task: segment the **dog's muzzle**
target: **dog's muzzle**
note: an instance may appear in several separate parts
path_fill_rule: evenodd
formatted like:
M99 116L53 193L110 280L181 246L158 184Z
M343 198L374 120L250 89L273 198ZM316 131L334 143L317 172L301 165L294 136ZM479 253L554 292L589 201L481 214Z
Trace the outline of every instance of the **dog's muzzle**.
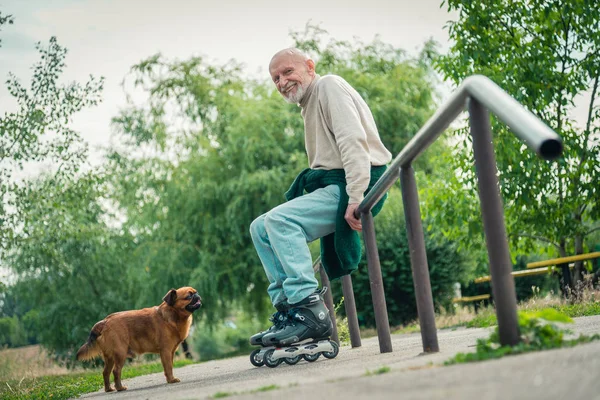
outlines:
M196 293L192 296L192 298L189 304L185 307L187 311L192 312L196 311L198 309L202 306L202 301L200 296Z

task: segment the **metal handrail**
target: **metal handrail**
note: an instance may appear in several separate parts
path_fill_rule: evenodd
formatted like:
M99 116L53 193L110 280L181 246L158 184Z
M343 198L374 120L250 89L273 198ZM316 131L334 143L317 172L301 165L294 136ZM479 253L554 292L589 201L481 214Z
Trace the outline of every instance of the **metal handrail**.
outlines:
M562 142L559 136L545 124L487 77L480 75L474 75L465 79L449 99L426 123L407 144L393 161L389 168L381 177L369 192L356 210L356 216L371 210L374 206L394 184L399 177L399 171L402 166L409 165L438 138L455 119L465 110L467 99L471 97L475 98L507 124L526 145L544 159L552 160L562 153Z
M495 301L500 341L501 345L516 345L520 340L516 308L516 295L500 192L488 110L497 115L525 144L542 158L549 160L559 157L563 148L562 141L556 133L488 78L479 74L466 79L443 106L434 114L401 151L355 211L355 216L361 218L376 322L381 352L392 352L392 347L382 277L371 210L396 181L400 179L415 292L424 352L439 352L430 280L415 175L411 164L467 107L469 112L474 155L485 238L487 246L490 271L494 284L492 288Z

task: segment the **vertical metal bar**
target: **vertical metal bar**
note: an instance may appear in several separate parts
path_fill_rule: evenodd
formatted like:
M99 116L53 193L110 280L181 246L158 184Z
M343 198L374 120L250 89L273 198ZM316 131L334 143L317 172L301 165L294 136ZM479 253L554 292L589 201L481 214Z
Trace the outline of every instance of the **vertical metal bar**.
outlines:
M392 345L387 311L382 277L379 257L376 242L374 222L372 213L370 212L361 214L361 218L366 255L367 255L369 277L377 330L380 350L381 353L392 352Z
M503 213L503 207L499 187L495 157L492 142L492 134L488 110L484 107L474 98L470 98L468 104L476 170L477 174L482 216L491 274L493 298L496 306L500 343L504 345L517 345L520 341L520 336L517 317L516 294L509 250Z
M325 303L329 311L330 316L332 321L333 327L331 338L334 341L339 345L340 343L338 334L336 317L333 299L330 281L325 270L319 261L319 271L321 279L321 285L328 288L324 296Z
M413 279L417 309L421 331L423 348L424 352L439 352L439 347L435 319L435 314L428 266L426 252L424 236L420 211L417 187L413 168L409 165L401 167L400 176L408 242L411 261Z
M563 292L564 297L568 298L573 290L572 280L571 277L571 273L568 262L560 265L559 266L562 270L563 280L561 285Z
M350 274L341 278L342 282L342 287L344 299L344 305L346 313L350 336L350 339L352 348L361 347L361 340L354 295L352 282Z

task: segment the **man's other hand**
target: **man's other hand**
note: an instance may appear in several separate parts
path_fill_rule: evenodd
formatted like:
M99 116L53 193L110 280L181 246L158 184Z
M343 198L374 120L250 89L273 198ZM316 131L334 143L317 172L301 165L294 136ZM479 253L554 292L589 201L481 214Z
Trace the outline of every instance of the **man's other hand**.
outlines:
M355 210L359 207L359 203L351 203L353 204L348 204L348 206L345 215L345 219L350 226L353 230L361 232L362 230L362 225L361 220L356 218L354 215Z

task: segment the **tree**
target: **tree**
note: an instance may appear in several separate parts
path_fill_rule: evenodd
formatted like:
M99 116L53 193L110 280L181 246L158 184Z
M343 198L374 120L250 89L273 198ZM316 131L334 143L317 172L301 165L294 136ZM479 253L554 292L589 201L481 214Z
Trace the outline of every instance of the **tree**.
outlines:
M84 84L73 82L66 85L59 85L59 79L64 69L67 50L59 45L55 37L51 37L47 48L38 43L36 47L40 53L40 61L33 66L33 73L30 89L25 88L13 73L9 74L7 85L8 91L16 100L18 107L16 112L5 112L0 122L0 258L2 258L14 243L16 232L21 222L20 217L10 211L18 207L14 193L18 191L21 184L14 173L34 163L50 163L54 165L57 176L74 176L87 157L87 145L82 139L80 135L68 126L73 115L85 107L97 104L100 100L100 95L103 85L103 78L97 79L92 77Z
M72 360L72 350L83 343L93 324L111 312L134 308L138 297L138 286L142 278L130 275L127 267L130 262L135 244L132 237L106 225L107 213L101 204L106 189L103 178L91 173L87 173L75 179L52 175L43 176L30 182L17 193L18 198L16 214L20 216L22 225L16 238L17 247L12 249L5 260L18 280L11 288L15 309L11 311L22 317L29 327L36 327L37 338L45 347L66 361ZM162 296L145 306L151 306L159 303Z
M96 186L93 179L78 180L80 168L87 158L87 145L78 133L68 127L74 114L84 108L99 103L104 78L91 78L83 84L75 82L59 84L64 69L67 50L59 45L56 37L51 37L47 46L37 43L36 47L40 54L40 61L34 64L30 87L25 87L11 72L6 82L9 93L15 98L17 108L16 112L5 112L0 119L0 258L2 265L8 267L16 282L8 286L1 282L1 312L29 331L20 342L31 342L40 339L51 349L65 350L64 342L73 345L72 328L73 307L83 310L94 308L86 305L90 294L75 280L69 280L69 272L73 272L73 264L85 259L81 256L69 259L75 253L64 250L81 240L82 227L74 216L81 211L84 215L90 210L75 207L76 203L67 194L73 194L70 185L75 184L86 186L85 190L80 186L81 193ZM45 163L46 172L43 178L25 179L18 174L25 169ZM0 14L0 26L13 23L13 16ZM80 319L81 324L90 316L89 312ZM77 301L76 292L87 298ZM67 304L68 308L60 308L63 302ZM57 328L49 330L48 325ZM87 270L80 274L90 274Z
M600 110L598 106L598 87L600 76L600 38L598 31L600 16L600 3L582 0L506 1L496 0L483 2L467 0L449 0L443 2L449 10L458 12L458 20L449 23L448 30L453 43L450 53L437 59L436 67L451 82L458 84L468 76L476 73L488 76L558 133L564 141L564 154L556 163L542 161L514 137L507 127L493 120L494 140L502 195L504 200L508 231L514 251L529 252L537 242L553 246L560 256L584 253L586 237L599 229L598 220L600 213L600 170L597 163L600 158ZM475 178L471 153L457 152L454 166L459 172L452 183L445 183L446 197L437 200L437 207L447 207L457 199L473 205ZM477 214L464 211L474 207L470 206L452 213L438 215L437 223L461 237L464 244L468 245L472 237L481 232ZM573 114L577 97L586 93L590 95L585 121L575 121ZM459 129L456 136L459 147L470 147L470 137ZM575 279L581 279L582 267L580 262L575 269Z
M0 13L0 27L5 24L13 24L14 22L12 15L3 15L1 11ZM0 48L2 43L0 38Z

